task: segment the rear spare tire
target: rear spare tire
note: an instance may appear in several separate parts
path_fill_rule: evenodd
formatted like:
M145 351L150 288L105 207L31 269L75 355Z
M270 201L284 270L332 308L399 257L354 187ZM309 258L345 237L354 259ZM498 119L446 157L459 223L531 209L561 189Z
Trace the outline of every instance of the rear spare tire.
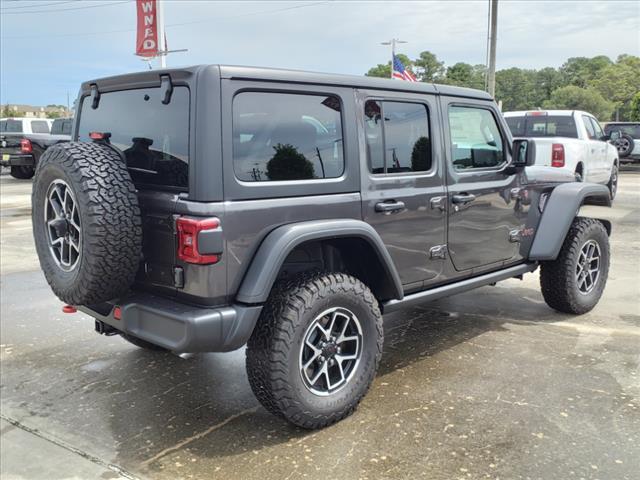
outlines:
M65 303L79 305L103 302L124 293L133 282L139 265L142 246L141 216L136 191L127 168L118 154L107 146L93 143L73 142L52 146L41 157L36 170L32 194L32 221L35 244L41 266L48 282L55 294Z

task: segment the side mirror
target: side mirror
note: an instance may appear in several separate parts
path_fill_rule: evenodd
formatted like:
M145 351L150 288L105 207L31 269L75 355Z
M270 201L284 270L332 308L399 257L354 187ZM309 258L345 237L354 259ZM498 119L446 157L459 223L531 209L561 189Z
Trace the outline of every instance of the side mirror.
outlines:
M511 165L514 167L518 167L523 168L534 164L535 160L535 145L532 141L525 139L517 139L519 140L514 140L512 148L512 158Z
M621 132L618 130L613 130L615 131L611 131L609 135L609 140L611 141L615 141L621 138Z

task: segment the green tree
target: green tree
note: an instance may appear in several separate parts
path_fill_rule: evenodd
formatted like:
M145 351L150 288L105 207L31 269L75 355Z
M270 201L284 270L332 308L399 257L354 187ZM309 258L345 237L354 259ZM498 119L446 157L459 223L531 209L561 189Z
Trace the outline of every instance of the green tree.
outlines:
M593 114L596 118L604 120L609 119L614 108L614 104L606 100L599 92L592 88L583 88L573 85L569 85L555 90L551 95L550 99L545 102L543 107L549 109L583 110Z
M59 112L57 111L50 111L46 113L46 117L50 119L62 118L62 114Z
M365 75L372 77L391 78L391 63L390 61L385 64L379 64L369 70ZM402 54L396 54L405 67L413 73L414 71L413 66L413 62L406 55Z
M536 72L533 70L525 70L516 67L502 70L496 72L496 99L503 102L502 111L526 110L541 106L540 104L536 105L536 95L535 91L536 81Z
M528 108L535 108L542 105L542 104L551 97L552 92L561 87L566 85L564 77L557 69L551 67L547 67L534 72L533 77L534 77L533 94L531 99L532 103Z
M412 150L411 160L412 171L428 171L431 167L431 147L429 137L422 136L416 141Z
M591 58L583 57L573 57L568 59L560 68L560 72L563 76L566 84L578 86L583 88L587 86L589 81L596 77L599 71L604 68L611 65L612 61L606 56L602 55Z
M423 51L413 63L415 72L418 80L422 82L427 82L431 83L439 81L445 74L446 70L443 62L438 60L436 55L428 51Z
M445 77L442 79L444 83L451 85L480 89L484 89L484 83L485 67L482 65L473 65L463 62L459 62L447 68Z
M270 180L289 180L310 179L314 178L314 168L311 162L291 144L278 144L274 147L275 153L271 159L267 162L267 175Z
M614 103L615 108L618 112L621 119L630 119L632 104L631 103L635 94L640 91L640 57L636 57L629 55L621 55L617 60L615 64L611 64L599 70L595 76L588 81L588 86L593 88L599 92L604 98Z

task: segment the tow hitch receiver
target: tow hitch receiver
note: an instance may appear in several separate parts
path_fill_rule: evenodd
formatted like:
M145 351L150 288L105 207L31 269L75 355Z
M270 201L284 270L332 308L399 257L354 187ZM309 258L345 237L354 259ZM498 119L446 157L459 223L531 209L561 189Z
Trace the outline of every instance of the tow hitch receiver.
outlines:
M99 320L95 320L95 331L100 334L108 336L111 336L116 335L120 333L117 329Z

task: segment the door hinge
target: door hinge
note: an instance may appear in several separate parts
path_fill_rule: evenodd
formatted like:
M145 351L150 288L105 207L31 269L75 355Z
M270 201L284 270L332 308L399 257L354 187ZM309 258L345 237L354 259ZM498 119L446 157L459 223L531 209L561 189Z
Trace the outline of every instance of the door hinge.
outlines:
M436 197L432 197L430 201L430 205L432 209L438 209L441 211L445 211L446 209L447 201L447 197L445 196L440 196Z
M509 232L509 241L512 243L519 243L521 240L521 231L522 230L518 229L517 230L513 230Z
M431 260L432 259L446 259L447 253L447 245L437 245L432 247L431 247L429 251Z

